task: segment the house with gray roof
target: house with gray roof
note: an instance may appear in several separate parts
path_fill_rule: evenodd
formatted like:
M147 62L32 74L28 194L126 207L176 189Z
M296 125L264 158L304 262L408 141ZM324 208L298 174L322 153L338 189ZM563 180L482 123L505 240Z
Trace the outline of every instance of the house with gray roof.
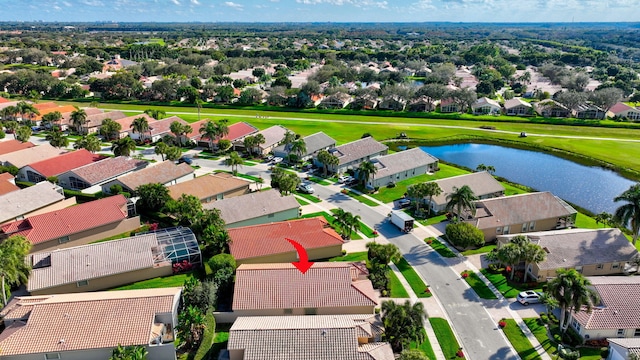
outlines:
M440 195L433 196L431 200L431 209L436 213L444 211L447 203L447 196L463 186L468 186L479 200L503 196L505 189L492 175L485 171L441 179L433 181L439 186L442 191ZM427 204L430 202L428 197L422 200Z
M254 147L252 150L253 153L257 153L263 155L270 153L275 147L277 147L284 138L286 133L288 130L284 127L280 125L276 125L258 132L256 135L260 134L265 138L265 142Z
M577 105L573 112L575 118L582 119L604 119L606 115L606 111L599 107L591 103L584 103Z
M334 173L343 173L350 169L355 169L363 162L379 156L387 155L388 147L371 137L364 138L329 149L329 153L337 157L339 161L338 165L332 165L328 166L328 171ZM324 166L316 157L315 161L318 166Z
M58 176L59 185L72 190L83 190L95 187L93 191L84 191L94 193L101 191L100 185L117 177L146 167L149 163L145 161L123 156L119 156L88 164L68 171Z
M65 208L76 204L75 197L66 199L60 186L44 181L23 189L5 194L0 197L0 225L14 221L20 220L24 218Z
M374 158L370 160L375 166L378 171L370 177L369 182L365 185L369 188L384 186L427 173L436 171L438 168L438 159L419 148L414 148Z
M88 115L86 119L86 123L82 127L81 133L88 134L97 133L101 127L102 123L105 119L117 120L128 117L121 111L111 111L107 112L103 112L96 114L92 115Z
M173 161L167 160L164 162L153 164L143 169L126 174L115 179L102 184L102 191L109 194L111 186L116 185L122 186L123 190L133 195L139 186L154 183L159 183L166 186L177 184L194 178L194 169L186 163L176 164Z
M336 146L336 141L324 133L323 132L319 132L314 134L307 136L303 138L306 146L306 152L300 156L301 160L307 160L311 158L315 155L321 150L327 150ZM291 144L284 144L279 146L274 149L274 156L278 157L287 158L291 152Z
M504 104L505 114L509 116L528 116L533 115L533 106L529 103L525 101L520 98L511 98L513 99L506 100Z
M609 345L609 355L606 360L628 360L631 354L635 355L640 357L640 336L635 338L607 338Z
M236 320L229 332L229 340L226 352L221 359L236 360L296 360L303 359L326 360L394 360L395 358L389 343L381 342L381 336L384 332L382 323L378 315L370 315L292 316L270 317L241 317Z
M271 189L266 191L249 193L241 196L228 198L213 202L203 204L203 209L216 209L220 210L222 219L224 220L227 228L232 228L276 222L298 218L300 205L293 195L287 196L283 196L276 190Z
M6 154L0 155L0 164L7 166L14 166L20 169L30 164L49 159L57 156L66 152L65 150L59 149L52 146L48 143L44 143L44 144L20 150Z
M619 229L563 229L565 230L534 232L524 234L531 242L542 247L547 255L544 261L530 264L526 270L535 280L542 281L555 277L558 269L574 268L585 276L622 275L633 265L629 264L638 256L638 252ZM498 248L508 243L515 235L502 235L497 237Z

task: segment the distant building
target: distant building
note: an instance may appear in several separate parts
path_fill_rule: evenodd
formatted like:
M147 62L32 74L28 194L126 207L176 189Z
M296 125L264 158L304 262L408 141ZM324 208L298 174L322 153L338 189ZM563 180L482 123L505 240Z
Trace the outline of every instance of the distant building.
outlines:
M363 162L379 156L387 155L388 147L371 137L367 137L348 143L329 149L329 153L337 157L339 162L338 165L334 165L328 166L328 171L334 173L343 173L350 169L355 169ZM320 166L323 164L316 159L316 164Z
M176 165L173 161L167 160L163 162L151 165L143 169L121 176L102 185L102 191L105 193L111 193L110 188L114 185L122 186L123 190L131 194L135 194L138 187L142 185L157 183L167 186L183 182L194 178L194 169L186 163Z

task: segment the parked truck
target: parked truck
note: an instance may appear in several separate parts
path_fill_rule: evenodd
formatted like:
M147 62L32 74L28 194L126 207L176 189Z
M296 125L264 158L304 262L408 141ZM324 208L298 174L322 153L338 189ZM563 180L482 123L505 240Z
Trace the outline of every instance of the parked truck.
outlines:
M414 222L414 218L402 211L392 211L390 214L390 221L404 232L408 233L413 230Z

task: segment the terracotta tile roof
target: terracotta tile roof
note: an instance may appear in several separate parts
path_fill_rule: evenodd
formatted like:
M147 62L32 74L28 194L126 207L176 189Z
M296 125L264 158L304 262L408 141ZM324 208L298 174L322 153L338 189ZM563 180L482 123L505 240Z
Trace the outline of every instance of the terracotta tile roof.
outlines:
M131 124L132 126L134 120L141 117L145 118L148 122L151 128L153 122L154 124L157 120L148 115L144 113L140 114L117 119L111 119L113 120L121 125L121 129L120 132L122 133L131 131Z
M611 112L614 114L616 114L630 110L634 110L636 109L624 103L620 102L618 102L609 109L609 112Z
M398 152L391 154L378 157L371 160L378 169L375 178L382 178L422 166L425 166L436 162L439 160L419 148L414 148L407 150Z
M43 103L36 103L32 104L33 107L40 111L51 108L59 107L59 105L53 102L45 102Z
M211 209L215 208L220 210L223 219L227 225L237 223L245 220L252 219L292 209L298 209L300 206L294 196L283 196L276 190L271 190L257 192L204 204L202 208Z
M1 97L0 98L0 103L4 103L9 102L11 101L5 98Z
M155 234L147 234L134 237L87 245L32 254L27 257L27 262L33 266L26 289L31 292L73 283L80 281L94 279L117 274L150 268L154 267L154 256L152 248L158 245Z
M194 169L186 163L175 165L170 159L155 165L152 164L144 169L128 174L118 178L118 181L131 190L136 190L141 185L156 183L165 184L194 172Z
M170 195L173 199L177 199L183 194L187 194L197 196L201 201L215 196L221 194L238 189L249 186L250 182L237 178L231 176L227 176L219 174L208 174L183 182L168 187Z
M230 140L231 142L238 141L249 135L259 132L257 128L245 122L238 122L228 126L229 132L226 136L222 137L222 139ZM212 120L205 119L193 124L193 132L189 136L197 141L209 141L201 138L203 137L198 133L201 125Z
M37 244L91 229L104 225L110 224L121 221L127 218L127 210L126 206L127 200L122 194L114 196L92 201L63 209L34 216L7 224L1 227L2 231L6 234L16 234L25 236L32 244Z
M0 196L11 192L20 190L20 188L14 184L14 176L9 173L3 173L1 174L0 175Z
M187 124L187 122L180 118L176 116L172 116L167 118L156 121L150 124L150 132L152 136L158 136L170 133L170 126L175 120L183 124Z
M92 153L84 149L78 150L63 154L56 157L30 164L29 165L31 168L46 178L52 176L56 176L73 169L105 159L105 157L101 155Z
M477 198L495 193L504 192L504 187L492 176L488 172L484 171L436 180L434 182L438 184L442 191L440 195L432 197L433 202L438 205L445 205L447 202L447 196L452 193L454 188L460 188L465 185L469 186Z
M77 109L74 107L71 108L65 107L64 111L61 111L63 118L61 122L61 125L66 125L70 127L71 123L70 119L73 112ZM83 108L87 116L90 116L99 114L103 113L103 110L96 108L88 107L90 108Z
M60 187L51 183L44 181L23 189L0 196L0 223L12 220L22 215L27 214L55 203L63 201L65 198Z
M209 121L212 121L209 119L202 119L202 120L187 124L191 127L192 131L191 133L186 135L191 139L200 139L201 137L199 131L202 125Z
M24 143L14 139L9 140L5 141L0 141L0 155L2 155L10 153L24 149L30 148L35 146L34 144L30 142L26 142Z
M10 106L15 106L20 101L12 101L10 100L6 102L0 102L0 110Z
M57 111L61 113L61 114L66 113L70 113L76 110L76 108L75 107L71 105L59 106L56 105L55 107L46 107L45 109L39 110L40 114L41 115L37 115L34 119L37 120L41 120L43 115L53 112Z
M27 165L55 157L66 152L65 150L58 149L52 146L48 143L44 143L44 144L16 151L0 156L0 162L16 166L16 167L21 168Z
M231 239L230 252L236 259L247 259L285 253L295 253L295 248L285 239L289 238L298 242L307 249L323 248L343 244L342 238L331 228L323 217L315 217L317 218L301 219L228 229L228 233ZM241 199L241 196L234 199Z
M94 185L117 176L128 173L137 169L142 168L148 165L148 162L128 157L121 156L112 158L110 157L100 161L94 162L69 171L80 178L81 178L91 185Z
M582 311L572 314L581 325L587 329L635 329L640 328L640 277L636 276L628 277L620 277L612 276L610 277L588 277L599 296L601 303L589 313Z
M19 322L10 325L0 335L0 344L3 356L7 356L83 350L102 348L115 348L118 344L137 345L149 345L151 333L158 313L172 313L177 305L181 290L180 288L162 288L156 289L83 293L22 297L17 298L18 302L13 302L13 308L18 307L23 301L33 306L25 325ZM6 318L15 318L10 310Z
M313 308L332 308L366 306L377 306L378 299L369 280L359 280L352 271L353 266L348 263L325 263L317 262L303 275L292 263L276 264L241 264L236 271L236 280L232 307L234 311L239 310Z
M362 159L387 151L388 147L371 137L368 137L338 146L330 150L330 153L338 157L340 166L357 160Z
M92 115L88 115L86 119L87 123L83 126L89 128L99 127L102 123L103 120L107 119L116 120L128 117L121 111L111 111L109 112L99 113Z

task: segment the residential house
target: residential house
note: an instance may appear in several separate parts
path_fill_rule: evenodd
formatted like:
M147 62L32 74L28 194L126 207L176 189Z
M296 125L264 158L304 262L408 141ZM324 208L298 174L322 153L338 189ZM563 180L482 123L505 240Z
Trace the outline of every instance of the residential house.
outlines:
M631 121L640 121L640 109L632 107L624 103L620 102L610 108L607 113L607 116L618 119L621 119Z
M109 60L104 63L103 66L102 72L115 72L134 65L137 65L138 63L134 61L123 59L117 53Z
M553 230L571 227L575 222L577 211L564 201L549 192L538 192L481 200L476 202L476 216L466 213L461 216L482 231L486 241L494 241L498 235L516 234L528 232Z
M16 235L21 235L27 238L33 245L31 253L54 249L59 249L86 244L140 228L140 216L132 216L129 202L122 194L101 199L58 210L31 216L25 219L5 224L0 227L0 236L5 237Z
M391 95L383 98L379 104L377 109L384 110L403 111L407 104L406 100L396 95Z
M383 186L427 173L436 171L438 168L438 159L419 148L415 148L398 152L391 154L378 157L371 159L377 170L376 174L372 174L366 186L372 188Z
M297 218L299 214L300 205L293 195L287 196L283 196L276 190L271 189L266 191L256 192L229 198L209 203L202 205L206 209L216 209L220 210L222 219L224 220L227 228L235 228L253 225L264 224Z
M11 153L21 150L31 148L35 146L32 142L22 142L14 139L10 139L12 140L0 141L0 156Z
M630 359L630 355L632 354L640 357L640 338L608 338L609 346L609 354L606 360L626 360Z
M139 114L122 118L116 119L111 119L120 124L121 128L116 137L119 138L123 138L129 136L135 139L139 139L140 135L139 133L133 133L132 125L135 119L142 117L147 121L150 127L154 126L157 120L148 115L143 113L144 114Z
M380 342L384 330L383 325L378 315L349 315L321 316L258 317L240 317L234 323L229 332L229 339L227 349L222 358L230 360L296 360L303 359L326 360L395 360L394 354L389 343Z
M572 268L587 276L614 275L622 275L630 267L629 263L638 256L638 252L619 229L566 229L564 230L535 232L524 234L531 242L542 247L547 254L545 261L531 264L525 270L535 279L542 281L555 277L558 269L565 269ZM515 235L500 235L497 239L498 247L508 243Z
M148 133L143 134L144 139L150 138L151 142L156 142L163 138L165 135L169 135L173 136L171 132L170 127L172 123L177 121L184 125L188 123L182 119L176 116L173 116L166 118L152 122L149 125L150 129ZM134 135L134 138L138 136L140 135Z
M486 97L478 98L475 103L471 107L472 111L474 115L485 115L487 114L496 115L501 113L502 109L501 105L497 101L490 99Z
M544 117L552 117L565 118L570 116L572 112L565 106L551 99L547 99L534 103L534 108L536 112L540 115Z
M239 145L243 145L243 141L245 137L252 135L258 132L258 129L252 125L245 122L238 122L228 126L228 134L222 137L221 139L229 140L234 146ZM198 145L204 147L209 147L209 140L202 137L199 132L201 125L205 122L211 120L202 121L193 125L197 124L197 128L195 128L191 136L192 139L197 141ZM218 142L215 140L214 144Z
M104 290L131 283L157 277L173 275L172 264L185 260L195 265L201 263L201 255L196 237L190 229L181 227L140 234L133 237L31 254L27 258L27 262L32 268L27 285L27 290L31 295L62 294Z
M341 109L346 107L352 101L352 97L348 94L342 92L338 92L334 94L327 96L322 100L318 106L322 108Z
M101 185L120 176L146 167L149 163L145 161L123 156L110 157L100 161L91 163L68 171L58 176L58 184L64 188L72 190L83 190L95 187L92 191L86 191L84 192L95 193L101 190Z
M176 360L175 331L180 300L181 288L158 288L154 289L115 291L15 297L0 313L5 326L0 336L0 344L3 360L66 359L108 359L118 345L133 346L144 346L150 360Z
M375 109L378 104L378 99L375 95L369 94L364 94L359 96L358 96L350 103L349 108L356 110L370 110Z
M70 170L99 161L104 160L105 156L91 153L85 149L81 149L70 152L44 160L30 164L20 169L16 177L21 181L26 181L34 183L40 182L52 177L57 177ZM62 186L66 188L67 184L60 184Z
M300 160L309 160L321 150L328 150L336 146L336 141L321 131L316 133L305 137L303 139L305 143L306 152L300 155ZM284 144L274 148L274 155L278 157L287 158L291 152L291 144Z
M0 197L0 225L14 221L21 220L27 217L44 213L65 208L76 204L75 197L66 200L62 188L49 182L45 181L23 189L5 194Z
M316 218L290 220L228 229L228 233L231 240L230 247L230 252L239 264L282 263L298 261L298 255L295 249L288 239L294 240L303 246L306 250L310 260L317 260L340 256L344 242L339 234L335 232L323 217L314 217Z
M67 105L59 106L54 103L43 103L42 106L44 108L39 108L39 104L33 104L40 113L41 114L33 116L30 120L35 122L37 126L40 125L42 120L43 116L49 113L58 112L62 115L63 114L69 114L76 110L75 106L71 105ZM26 115L21 115L21 117L28 118ZM59 122L62 123L63 119Z
M237 316L319 315L360 314L373 314L379 300L371 283L367 278L368 272L364 263L328 262L316 262L303 274L292 263L254 264L244 264L237 267L232 309Z
M196 196L202 203L206 203L242 195L248 193L250 182L239 178L234 177L230 174L222 173L216 174L209 174L168 186L170 196L176 200L183 194Z
M103 121L106 119L116 120L128 117L121 111L112 111L108 112L102 112L97 114L91 115L86 116L86 123L82 127L80 133L83 134L89 134L98 133ZM73 124L70 125L73 126Z
M15 185L15 177L9 173L5 173L0 173L0 196L11 192L20 190L20 188L19 187Z
M570 313L568 324L574 328L583 339L588 340L611 338L640 338L640 276L599 276L587 278L598 295L599 301L589 313L584 309Z
M114 185L118 185L122 187L124 191L134 195L138 186L154 183L159 183L166 186L177 184L194 178L194 169L186 163L176 164L173 161L167 160L156 164L152 164L144 169L132 172L102 184L102 192L110 194L110 188Z
M485 171L441 179L433 181L439 186L442 191L440 195L432 196L431 208L436 214L444 211L448 201L447 197L456 190L466 185L471 189L477 198L481 200L497 197L504 196L504 188L492 175ZM428 204L429 199L425 198L423 201Z
M343 173L350 169L357 169L361 163L376 157L386 155L389 147L377 141L372 137L366 137L361 139L332 148L327 151L337 157L339 161L338 165L332 165L328 166L328 171L335 173ZM316 157L315 161L318 166L322 166L322 164Z
M509 116L529 116L533 115L533 108L531 104L525 101L520 98L511 98L513 99L506 100L504 104L505 114Z
M442 99L440 103L440 112L443 113L449 113L460 112L460 108L458 104L451 98L446 98L448 99Z
M5 166L14 166L20 169L30 164L34 163L59 156L61 154L66 153L66 150L59 149L52 146L48 143L44 143L44 144L24 149L1 155L0 156L0 163ZM18 178L18 180L27 180Z
M280 144L284 138L286 133L288 130L284 127L280 125L276 125L258 132L254 136L260 134L264 137L265 141L264 143L256 145L251 151L258 154L262 155L266 155L271 152L272 152L274 148Z
M589 103L584 103L578 105L573 111L574 117L580 119L604 119L607 113L601 108L593 104Z
M77 110L74 106L67 107L65 106L63 110L61 107L60 111L62 115L62 119L59 124L62 131L67 130L73 126L71 122L71 117L73 112ZM87 108L83 108L87 116L92 116L97 115L103 113L102 109L89 107Z
M414 99L409 102L409 111L414 112L431 112L435 110L435 102L430 98L426 96L421 96L415 99Z

